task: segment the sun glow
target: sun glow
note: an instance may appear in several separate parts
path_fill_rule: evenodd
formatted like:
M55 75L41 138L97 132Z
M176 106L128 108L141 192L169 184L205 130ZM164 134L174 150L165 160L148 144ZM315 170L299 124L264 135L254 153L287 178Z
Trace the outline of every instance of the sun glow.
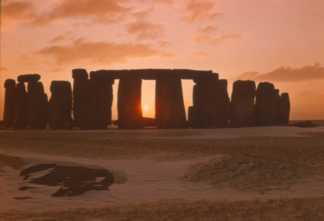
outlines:
M143 108L143 112L144 114L148 114L150 111L150 106L148 104L144 104L142 108Z

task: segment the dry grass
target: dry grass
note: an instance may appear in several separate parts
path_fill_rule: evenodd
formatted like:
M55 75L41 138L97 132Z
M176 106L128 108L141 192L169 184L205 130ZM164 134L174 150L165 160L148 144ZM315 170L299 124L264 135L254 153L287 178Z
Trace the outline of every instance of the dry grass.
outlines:
M244 191L256 191L260 193L263 193L274 190L284 190L288 189L293 185L313 175L320 168L316 168L313 164L308 164L301 162L297 162L291 158L281 159L275 159L251 155L236 154L224 157L223 159L215 159L205 163L194 165L189 169L184 178L189 181L196 182L203 182L211 184L217 188L222 187L229 187Z
M180 220L193 221L306 221L320 221L324 220L324 198L318 198L316 199L302 199L280 200L258 201L232 202L234 203L224 202L205 202L207 201L192 202L174 201L118 207L114 207L97 209L79 209L75 210L54 212L26 213L13 212L0 214L0 220L7 221L101 221L105 220L114 221L176 221Z

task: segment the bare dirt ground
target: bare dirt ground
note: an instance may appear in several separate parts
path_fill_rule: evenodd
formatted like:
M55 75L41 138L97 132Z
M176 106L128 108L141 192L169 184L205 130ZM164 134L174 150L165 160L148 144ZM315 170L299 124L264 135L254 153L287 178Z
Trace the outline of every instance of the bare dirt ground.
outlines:
M324 220L324 128L264 127L266 128L255 128L202 130L150 130L128 131L111 130L105 131L0 131L0 220L171 220L316 220ZM57 186L31 185L20 174L25 168L46 164L54 165L58 168L79 168L82 174L83 169L93 168L110 171L113 175L113 184L105 191L89 191L73 197L53 197L51 193L57 191ZM53 181L53 177L41 172L41 177ZM78 177L65 174L65 182ZM95 183L101 180L91 180Z

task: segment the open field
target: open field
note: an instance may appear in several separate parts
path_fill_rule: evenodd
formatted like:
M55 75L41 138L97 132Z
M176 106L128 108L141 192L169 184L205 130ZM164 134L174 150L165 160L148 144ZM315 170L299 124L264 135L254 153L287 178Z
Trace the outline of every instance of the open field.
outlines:
M124 131L118 130L96 131L0 131L0 220L221 220L324 220L324 128L265 127L257 128L199 130L152 130ZM109 178L109 182L99 188L96 182L103 182L96 179L103 174ZM86 185L91 181L96 190L88 189L88 186L77 186L82 182ZM58 190L63 190L63 197L57 197Z

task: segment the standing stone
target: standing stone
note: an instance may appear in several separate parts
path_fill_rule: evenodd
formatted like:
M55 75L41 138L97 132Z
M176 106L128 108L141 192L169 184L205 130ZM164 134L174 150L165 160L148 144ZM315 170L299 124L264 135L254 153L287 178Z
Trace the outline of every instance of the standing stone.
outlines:
M28 121L28 97L24 83L19 82L16 86L15 93L16 102L15 107L15 111L14 128L17 129L24 129L27 127Z
M112 88L114 81L114 79L105 73L99 73L93 72L89 75L91 75L91 81L92 81L94 85L93 89L94 109L94 116L93 129L106 129L108 125L112 124L112 112L113 92L113 88Z
M290 105L290 101L289 94L288 93L284 93L280 96L279 109L279 124L282 125L287 125L289 124L290 114L290 109L291 109Z
M235 81L233 87L232 97L231 104L231 125L234 127L239 127L254 126L255 124L255 101L256 89L256 85L254 81Z
M196 84L194 87L193 98L193 103L194 105L191 111L192 113L192 126L196 128L207 128L226 127L228 124L230 109L230 103L228 94L227 89L227 80L218 80L218 76L216 74L215 76L206 78L204 77L195 80Z
M274 103L275 107L274 108L275 114L274 121L273 125L280 125L280 96L281 98L280 94L280 90L279 89L275 89L274 94L275 98Z
M256 97L256 121L258 126L271 126L276 124L278 116L278 98L279 94L276 90L273 84L268 82L263 82L258 85L258 87Z
M175 76L162 76L156 79L156 120L158 128L184 128L187 126L185 109L184 104L182 88L181 79Z
M215 109L215 115L213 123L213 126L221 128L226 127L228 126L230 117L230 101L228 93L227 86L228 85L227 80L222 80L222 79L218 81L217 81L215 85L215 93L213 101L214 100L216 108Z
M30 82L32 83L28 83L28 107L29 105L28 114L29 115L28 122L30 128L35 129L45 129L47 124L48 116L48 103L47 96L44 92L44 88L42 83L40 82Z
M142 82L141 79L136 76L124 76L119 80L118 96L118 100L117 104L118 108L118 122L119 128L124 129L130 129L143 128L142 116L141 97L141 86Z
M189 125L192 129L194 127L195 115L194 110L194 106L190 106L188 109L188 119Z
M91 126L89 126L89 118L91 114L90 112L91 112L89 107L91 100L91 86L89 82L88 75L87 71L84 69L74 69L73 71L72 69L73 85L73 115L74 117L75 125L81 128L82 129L86 129Z
M72 108L72 91L70 82L64 81L53 81L51 85L51 92L52 94L49 103L50 115L49 119L51 129L71 129L72 127L72 120L71 116Z
M16 93L16 84L15 80L11 79L7 79L4 84L5 90L4 110L3 118L5 127L9 128L13 126L15 117L15 113Z

